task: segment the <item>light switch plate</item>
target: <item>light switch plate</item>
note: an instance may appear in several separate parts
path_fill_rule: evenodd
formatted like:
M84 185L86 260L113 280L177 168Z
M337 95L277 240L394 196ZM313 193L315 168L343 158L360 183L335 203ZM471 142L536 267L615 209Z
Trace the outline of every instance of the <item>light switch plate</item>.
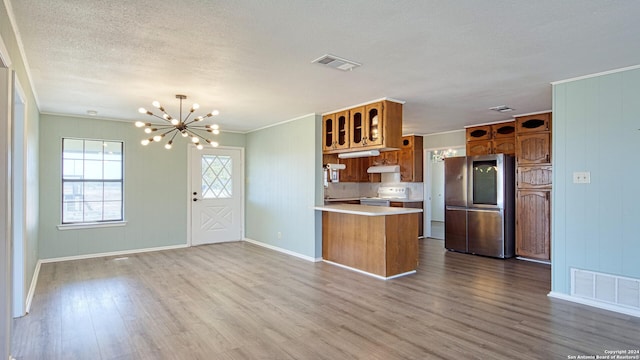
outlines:
M586 184L590 183L590 172L573 172L573 183L578 184Z

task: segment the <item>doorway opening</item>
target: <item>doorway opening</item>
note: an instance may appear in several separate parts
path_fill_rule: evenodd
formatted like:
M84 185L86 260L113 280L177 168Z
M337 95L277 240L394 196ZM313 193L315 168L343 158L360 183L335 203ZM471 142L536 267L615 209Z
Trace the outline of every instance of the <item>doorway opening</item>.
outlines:
M457 147L433 148L424 150L424 160L425 164L424 169L425 172L424 177L425 181L424 184L425 204L424 209L425 217L424 224L426 237L444 240L444 212L445 208L444 201L444 157L459 156L465 156L467 150L463 145Z

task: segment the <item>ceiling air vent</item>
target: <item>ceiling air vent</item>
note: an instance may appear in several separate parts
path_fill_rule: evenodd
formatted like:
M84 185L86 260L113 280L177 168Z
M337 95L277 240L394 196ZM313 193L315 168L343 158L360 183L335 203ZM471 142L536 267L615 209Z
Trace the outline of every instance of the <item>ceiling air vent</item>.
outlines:
M496 106L488 109L491 110L497 111L502 113L507 112L513 111L514 109L509 107L505 105L499 105L501 106Z
M332 55L326 54L312 61L312 63L316 63L340 70L345 71L353 70L353 69L362 65L362 64L349 60Z

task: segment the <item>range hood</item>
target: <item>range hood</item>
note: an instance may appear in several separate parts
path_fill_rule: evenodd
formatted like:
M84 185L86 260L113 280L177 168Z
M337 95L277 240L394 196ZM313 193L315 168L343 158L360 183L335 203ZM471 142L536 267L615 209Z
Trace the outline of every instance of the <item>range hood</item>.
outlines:
M367 173L399 173L400 169L399 165L386 165L382 166L374 166L370 167L367 169Z

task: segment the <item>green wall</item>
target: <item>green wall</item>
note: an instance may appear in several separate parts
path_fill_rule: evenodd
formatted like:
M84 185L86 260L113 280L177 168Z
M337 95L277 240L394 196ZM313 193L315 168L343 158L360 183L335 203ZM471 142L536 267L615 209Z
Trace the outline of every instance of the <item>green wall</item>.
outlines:
M639 186L640 170L638 159L640 151L640 68L572 81L555 84L553 88L553 168L552 225L552 292L570 294L570 269L575 268L640 279L640 195ZM573 184L572 174L577 171L590 171L591 184Z
M187 241L187 208L189 204L187 164L189 144L178 139L171 150L167 150L160 144L140 145L144 133L130 123L114 121L51 115L42 115L40 127L40 230L39 258L43 259L168 246L185 245ZM124 140L125 210L126 226L72 230L58 230L61 219L61 141L63 137L116 140ZM221 146L245 147L245 134L221 133L217 139Z
M320 230L316 225L320 215L312 208L317 204L321 204L321 181L320 116L309 115L299 119L253 132L247 134L246 171L246 238L313 258L321 258L321 239Z
M13 71L25 94L26 123L24 127L26 131L26 145L25 162L27 182L25 186L26 199L25 204L25 220L26 224L25 233L26 244L25 249L26 264L25 283L25 291L28 290L38 261L38 197L38 156L39 110L28 78L24 61L21 56L19 48L5 7L0 4L0 36L6 47L12 62L9 70Z
M439 149L444 148L466 146L466 133L464 129L463 130L453 131L433 134L423 135L423 145L424 149Z

